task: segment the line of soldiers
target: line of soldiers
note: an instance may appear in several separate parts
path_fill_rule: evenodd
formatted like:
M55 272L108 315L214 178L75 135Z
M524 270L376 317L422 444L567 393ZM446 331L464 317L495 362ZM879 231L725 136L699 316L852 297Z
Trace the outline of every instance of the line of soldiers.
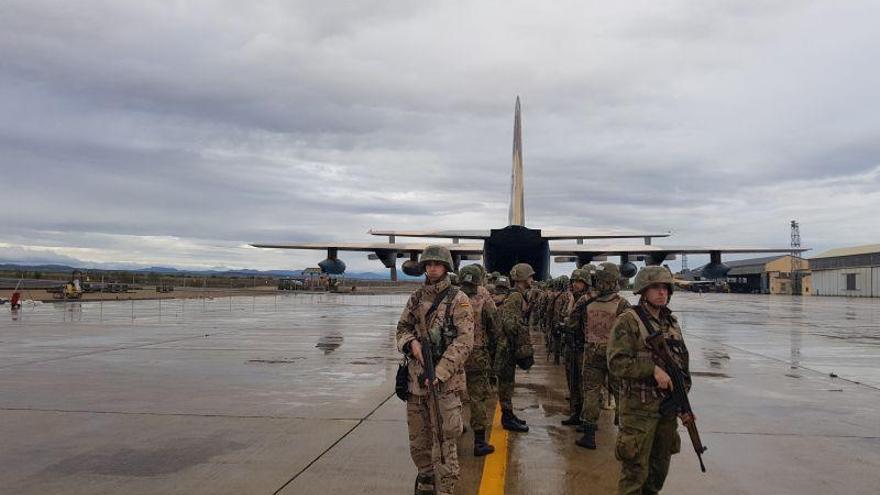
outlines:
M615 456L622 462L619 494L658 494L668 471L670 456L681 449L675 416L661 415L659 406L672 387L669 375L653 361L644 339L655 332L662 332L682 369L687 371L688 357L678 324L666 306L673 289L671 273L663 267L646 267L636 276L634 292L642 297L636 309L618 294L619 270L616 264L587 265L574 271L571 276L554 279L543 289L534 284L534 270L527 264L515 264L508 277L497 273L487 274L481 265L467 265L454 275L452 257L444 246L428 246L418 262L425 273L425 284L411 295L397 325L397 348L408 357L409 389L407 411L411 456L418 470L414 494L452 494L460 473L456 445L464 429L462 414L463 401L470 404L470 426L474 432L474 456L485 456L495 451L486 439L493 382L496 378L503 429L515 432L529 432L527 422L515 415L512 402L516 368L527 370L535 363L530 330L543 333L549 357L565 363L571 412L562 424L576 426L583 435L575 442L583 448L596 449L595 433L605 391L615 402L615 425L620 424ZM434 364L434 373L427 373L423 346L432 350L427 366Z

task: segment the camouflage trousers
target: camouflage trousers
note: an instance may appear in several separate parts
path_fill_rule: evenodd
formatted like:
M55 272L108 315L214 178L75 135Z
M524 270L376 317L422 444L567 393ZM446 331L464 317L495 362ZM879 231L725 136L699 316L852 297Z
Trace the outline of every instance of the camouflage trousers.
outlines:
M443 392L438 399L444 438L443 446L439 445L431 411L433 407L430 403L429 396L412 395L407 402L407 418L411 456L419 474L435 474L435 483L439 477L439 493L452 495L456 481L460 478L460 468L457 455L457 441L462 434L463 424L461 412L463 407L457 392ZM441 463L440 448L442 447L445 463Z
M503 410L512 410L512 398L514 389L516 365L513 361L509 361L502 366L498 375L498 397L500 405Z
M619 404L619 391L618 380L610 375L607 365L607 346L602 344L588 343L585 349L583 360L582 380L583 388L583 406L581 418L585 424L595 426L598 420L603 400L603 389L607 389L613 396L615 400L615 404Z
M567 350L565 354L566 378L568 386L570 409L570 415L579 414L583 406L582 383L582 373L581 369L583 357L583 351L578 350L574 351Z
M470 411L470 426L475 431L486 430L489 425L487 412L492 391L489 377L491 372L491 360L484 349L475 348L470 355L466 365L467 401Z
M665 481L669 468L671 456L680 451L681 442L677 429L677 420L676 416L662 417L645 411L629 411L626 407L622 407L620 413L620 426L616 447L616 457L621 463L621 473L618 486L618 495L651 495L659 493Z

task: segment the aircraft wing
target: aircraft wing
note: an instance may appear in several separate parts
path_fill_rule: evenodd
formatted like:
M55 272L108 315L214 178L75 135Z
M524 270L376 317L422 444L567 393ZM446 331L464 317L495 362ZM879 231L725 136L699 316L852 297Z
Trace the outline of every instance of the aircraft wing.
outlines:
M622 230L575 229L541 229L541 234L543 238L550 240L577 239L603 239L626 238L652 238L667 237L672 234L669 232L659 233Z
M390 251L417 253L421 253L430 243L297 243L261 244L251 244L251 246L259 248L293 249L316 250L357 251L367 252ZM468 243L466 244L442 244L446 247L453 253L457 254L476 255L482 254L483 250L483 243Z
M372 229L367 232L372 235L381 236L418 237L447 238L474 239L487 239L492 233L488 230L395 230L386 230Z
M809 249L793 249L789 247L768 248L764 247L730 246L674 246L652 245L556 245L551 247L550 251L552 256L572 256L593 254L597 256L612 255L642 255L673 254L707 254L720 253L733 254L756 253L789 253L793 251L802 252Z

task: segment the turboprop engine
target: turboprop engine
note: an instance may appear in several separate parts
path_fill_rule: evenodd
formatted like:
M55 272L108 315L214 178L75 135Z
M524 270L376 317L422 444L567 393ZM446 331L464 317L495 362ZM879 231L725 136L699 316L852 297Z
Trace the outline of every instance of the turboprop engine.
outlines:
M410 259L406 261L402 264L402 271L407 275L413 277L422 276L423 272L420 267L417 260Z
M341 260L337 258L335 259L327 258L318 263L318 265L323 273L334 275L338 275L344 273L346 268L346 264Z
M621 277L626 279L634 277L637 274L638 270L637 266L629 260L629 256L624 253L621 257L619 268L621 273Z
M731 268L721 262L721 253L718 251L710 252L710 262L702 268L702 277L709 279L716 279L725 277L730 269Z

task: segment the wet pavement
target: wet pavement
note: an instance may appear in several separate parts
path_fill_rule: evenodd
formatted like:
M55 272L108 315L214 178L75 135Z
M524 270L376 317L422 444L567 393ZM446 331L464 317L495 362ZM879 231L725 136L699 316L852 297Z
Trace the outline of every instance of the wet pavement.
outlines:
M0 491L11 493L248 493L325 494L338 493L411 493L414 474L407 447L404 409L392 392L398 356L393 347L394 326L406 296L292 295L187 300L49 304L27 307L15 315L0 307ZM674 457L666 493L742 493L877 493L880 465L880 300L862 299L676 294L673 303L682 321L696 374L692 399L705 445L708 473L702 474L685 435L682 454ZM615 430L607 413L601 419L598 451L585 451L572 444L577 434L558 423L567 413L562 368L547 363L539 346L537 364L527 373L519 372L514 406L533 428L528 434L509 434L506 494L614 493L618 466L612 455ZM471 436L465 435L460 451L463 470L457 494L477 494L484 463L470 454Z

